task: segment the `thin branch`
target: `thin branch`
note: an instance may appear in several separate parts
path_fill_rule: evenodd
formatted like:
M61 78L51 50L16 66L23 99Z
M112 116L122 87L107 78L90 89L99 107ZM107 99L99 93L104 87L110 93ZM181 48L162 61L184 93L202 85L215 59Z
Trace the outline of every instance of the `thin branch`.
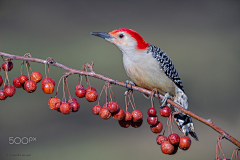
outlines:
M64 65L56 62L51 58L47 58L47 60L42 60L42 59L26 57L8 54L9 53L0 52L0 56L3 56L8 57L12 59L15 59L29 61L46 64L48 64L68 71L67 75L74 74L78 74L85 75L97 78L102 80L107 81L112 84L113 84L129 88L133 88L131 89L150 95L152 94L152 91L140 87L134 86L132 86L123 82L112 79L102 75L98 74L93 71L93 63L92 61L91 65L87 65L88 69L89 67L90 72L83 71L81 70L77 70ZM186 114L209 126L222 135L228 140L240 148L240 142L233 137L229 134L220 128L216 125L210 120L205 119L181 107L181 106L169 99L168 98L167 102L180 110L181 112ZM160 94L158 95L156 94L153 96L157 97L159 96L162 100L164 97L164 96Z

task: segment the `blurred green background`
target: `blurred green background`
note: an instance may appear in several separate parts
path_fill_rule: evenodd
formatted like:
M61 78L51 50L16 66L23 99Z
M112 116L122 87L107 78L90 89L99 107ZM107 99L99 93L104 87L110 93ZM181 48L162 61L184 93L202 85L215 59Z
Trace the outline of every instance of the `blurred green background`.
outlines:
M189 110L207 119L209 118L220 127L240 141L240 134L239 101L240 89L240 1L228 1L224 0L210 1L206 0L196 1L165 1L107 0L103 1L91 0L51 0L47 1L25 0L0 0L0 51L12 54L21 55L31 53L33 57L44 59L52 56L55 61L79 70L84 63L93 61L95 72L125 82L128 78L124 70L122 62L122 54L115 46L99 38L90 35L90 32L97 31L108 32L118 28L130 28L136 30L149 43L157 46L164 50L171 58L183 82L184 87L189 98ZM12 97L0 102L0 159L35 159L95 159L116 160L129 159L133 160L142 159L214 159L216 143L218 133L200 122L193 120L199 139L198 143L193 140L191 148L187 151L179 150L177 154L170 156L162 154L160 149L155 140L157 136L151 132L146 121L147 115L147 110L151 105L149 100L145 99L139 92L134 92L136 105L144 114L144 124L138 129L131 128L125 129L120 127L117 121L110 119L106 121L92 114L91 107L97 103L89 103L84 99L79 99L81 107L79 111L66 116L50 109L47 104L49 98L54 95L47 95L42 92L40 83L35 93L30 94L21 89L17 89L16 94ZM26 144L9 145L9 137L37 137L37 141ZM114 93L121 107L125 107L123 94L126 88L113 86ZM222 144L225 155L229 158L236 146L223 139ZM14 68L9 74L10 81L20 74L20 60L13 60ZM51 66L51 76L57 82L65 71ZM74 89L78 79L78 75L73 75L68 78L71 93L74 98ZM96 87L99 93L105 81L90 78L92 86ZM44 64L30 63L33 70L40 71L44 76ZM160 118L165 127L166 118ZM61 99L62 93L61 86L58 95ZM29 157L18 156L16 154L25 154ZM0 73L5 78L4 72Z

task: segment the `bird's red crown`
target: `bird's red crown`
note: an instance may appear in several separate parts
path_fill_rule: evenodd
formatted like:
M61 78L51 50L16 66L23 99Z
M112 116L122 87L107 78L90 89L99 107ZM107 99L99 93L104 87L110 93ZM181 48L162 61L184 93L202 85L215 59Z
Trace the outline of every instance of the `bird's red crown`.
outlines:
M146 49L149 45L149 43L145 42L145 40L135 31L130 29L124 28L119 28L121 29L117 29L110 32L110 34L116 34L118 32L125 32L132 36L137 42L137 48L140 49Z

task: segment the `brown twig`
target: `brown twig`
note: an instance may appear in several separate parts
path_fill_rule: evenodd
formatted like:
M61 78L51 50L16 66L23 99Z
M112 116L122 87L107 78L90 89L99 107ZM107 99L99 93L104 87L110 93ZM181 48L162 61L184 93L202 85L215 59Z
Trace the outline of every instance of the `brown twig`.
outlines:
M62 64L55 62L51 57L51 62L49 61L31 57L27 57L14 55L8 54L9 53L0 52L0 56L3 56L8 57L12 59L15 59L29 61L40 63L47 64L69 71L68 75L73 74L80 74L82 75L94 77L105 81L108 81L109 83L125 87L130 88L137 91L150 95L151 95L152 91L140 87L134 86L132 86L123 82L112 79L102 75L98 74L93 71L93 61L91 64L86 66L89 67L90 72L88 72L71 68ZM205 119L183 108L179 105L169 99L168 98L167 102L180 110L181 112L186 114L209 126L222 135L223 135L223 137L231 142L240 148L240 142L223 130L216 125L210 120ZM160 95L156 94L153 96L163 99L164 97L163 95L159 94Z

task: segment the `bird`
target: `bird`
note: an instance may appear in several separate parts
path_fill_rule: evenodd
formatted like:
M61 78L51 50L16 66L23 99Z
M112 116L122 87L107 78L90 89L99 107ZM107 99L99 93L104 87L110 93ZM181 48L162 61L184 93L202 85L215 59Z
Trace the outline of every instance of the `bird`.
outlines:
M185 93L183 85L178 73L175 68L171 60L167 54L161 49L156 46L152 45L148 43L135 31L131 29L125 28L119 28L121 29L116 29L110 32L91 32L91 36L92 35L103 38L104 39L115 45L122 51L124 68L128 76L132 81L132 82L138 86L146 89L151 90L155 88L161 93L165 95L165 101L169 98L173 99L173 101L181 106L186 109L188 109L188 98ZM195 132L194 126L190 116L183 113L179 113L179 109L170 106L173 112L178 113L173 116L176 122L181 129L185 136L191 135L194 139L199 140Z

